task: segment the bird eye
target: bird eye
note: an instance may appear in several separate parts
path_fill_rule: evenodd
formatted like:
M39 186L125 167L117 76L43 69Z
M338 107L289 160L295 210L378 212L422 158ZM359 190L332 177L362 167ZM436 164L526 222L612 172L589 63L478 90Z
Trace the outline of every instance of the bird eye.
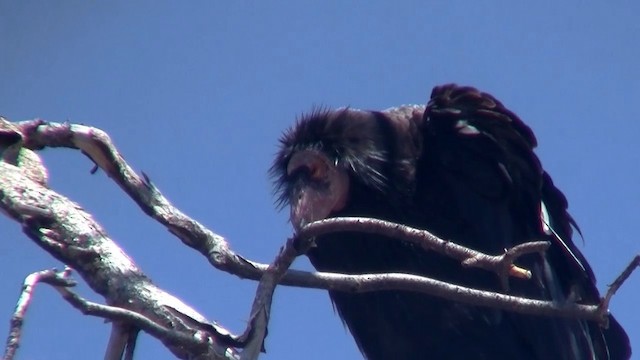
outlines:
M303 173L312 181L325 181L328 175L330 164L325 156L315 151L308 150L299 152L293 155L288 164L287 169L287 175L292 176L296 176L296 174Z
M326 173L326 165L318 161L311 164L310 163L309 170L309 175L312 180L320 180L324 178Z

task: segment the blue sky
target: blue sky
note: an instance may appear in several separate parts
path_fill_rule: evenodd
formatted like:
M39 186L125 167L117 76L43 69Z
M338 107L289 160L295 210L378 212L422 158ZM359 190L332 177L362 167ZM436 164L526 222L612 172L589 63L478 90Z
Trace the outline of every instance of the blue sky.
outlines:
M554 180L570 200L570 210L584 231L584 250L603 289L640 249L637 233L640 173L640 129L639 2L630 0L613 3L577 1L517 4L507 2L333 1L226 2L218 1L164 2L0 1L0 113L13 120L39 118L88 124L106 130L133 167L146 173L174 204L228 239L236 251L255 260L269 263L291 231L286 212L275 211L267 172L280 134L299 115L317 105L381 109L408 103L425 103L434 85L450 82L473 85L495 95L534 129L540 143L538 153ZM234 332L243 330L257 284L218 271L149 218L102 173L89 175L92 164L77 151L53 149L43 152L51 175L51 186L86 207L155 282ZM359 359L359 353L322 291L284 288L277 289L265 359ZM44 286L37 289L20 352L20 359L101 358L110 328L99 319L85 317L65 303L52 289ZM0 335L4 338L22 280L30 272L61 265L22 235L17 224L0 217L0 261L4 275L0 283ZM612 302L611 309L625 327L640 354L639 274L635 274ZM170 354L153 338L143 335L137 350L140 359L170 359ZM91 299L102 300L83 285L77 290ZM309 269L307 259L300 259L294 266Z

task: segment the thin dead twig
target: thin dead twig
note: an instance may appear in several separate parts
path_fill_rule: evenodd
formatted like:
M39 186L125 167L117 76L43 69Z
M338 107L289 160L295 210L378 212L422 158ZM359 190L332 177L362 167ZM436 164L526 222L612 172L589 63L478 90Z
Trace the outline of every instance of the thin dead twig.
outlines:
M630 262L616 279L609 286L605 296L602 300L600 306L601 310L606 311L609 307L610 302L614 295L624 283L636 269L640 267L640 255L636 255Z
M489 255L440 238L425 230L414 228L404 225L376 219L357 217L346 217L342 218L332 218L318 221L309 224L302 229L298 235L300 237L314 237L332 232L347 231L384 235L391 238L399 239L416 244L426 250L431 250L458 260L465 266L481 268L496 273L503 281L509 276L528 279L531 277L531 272L513 264L517 257L527 254L543 252L549 247L550 243L545 241L537 241L518 245L499 255Z
M241 354L241 360L248 360L257 359L260 351L264 349L263 343L267 333L267 328L270 316L270 310L275 289L278 284L287 272L293 262L299 255L304 254L313 243L313 238L302 239L297 237L295 238L289 238L272 263L265 272L258 285L251 312L250 321L245 333L248 339L247 344Z
M14 358L20 343L25 316L33 298L33 292L37 284L41 282L56 284L59 286L72 286L76 283L67 278L69 274L68 270L61 272L54 270L48 270L35 272L27 276L23 284L21 293L18 299L14 313L10 321L10 328L6 343L5 351L3 359L10 360Z

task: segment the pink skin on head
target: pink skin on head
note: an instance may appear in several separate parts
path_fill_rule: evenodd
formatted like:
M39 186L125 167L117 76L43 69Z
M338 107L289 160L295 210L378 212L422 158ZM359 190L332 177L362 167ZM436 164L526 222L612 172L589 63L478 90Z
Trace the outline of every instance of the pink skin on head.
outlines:
M291 211L290 219L294 228L298 230L308 223L326 218L332 213L343 209L347 202L349 185L349 176L343 169L336 166L323 153L313 150L304 150L293 155L288 164L287 174L291 175L304 168L310 176L307 182L294 188L290 200Z

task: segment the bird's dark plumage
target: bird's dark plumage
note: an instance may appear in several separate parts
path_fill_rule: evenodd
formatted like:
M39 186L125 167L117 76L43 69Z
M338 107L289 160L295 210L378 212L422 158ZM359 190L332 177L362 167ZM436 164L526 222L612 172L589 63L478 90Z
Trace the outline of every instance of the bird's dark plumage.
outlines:
M530 128L492 96L470 87L445 85L434 88L427 107L409 106L378 112L343 109L334 111L318 110L304 117L282 137L280 150L272 169L281 203L291 206L294 227L327 217L362 216L378 218L429 230L440 237L491 254L497 254L514 245L535 240L546 240L553 243L545 255L528 255L519 259L518 264L534 272L531 280L511 279L509 294L563 302L578 298L580 302L594 304L600 299L592 270L572 241L573 220L567 212L567 201L544 170L533 150L536 140ZM524 315L483 307L471 306L407 291L382 291L356 294L331 291L329 296L367 359L629 359L630 351L627 335L612 316L608 330L586 321ZM502 292L499 279L485 270L463 268L457 261L394 239L359 233L335 233L320 237L308 255L317 270L353 274L395 272L422 275L475 288Z

